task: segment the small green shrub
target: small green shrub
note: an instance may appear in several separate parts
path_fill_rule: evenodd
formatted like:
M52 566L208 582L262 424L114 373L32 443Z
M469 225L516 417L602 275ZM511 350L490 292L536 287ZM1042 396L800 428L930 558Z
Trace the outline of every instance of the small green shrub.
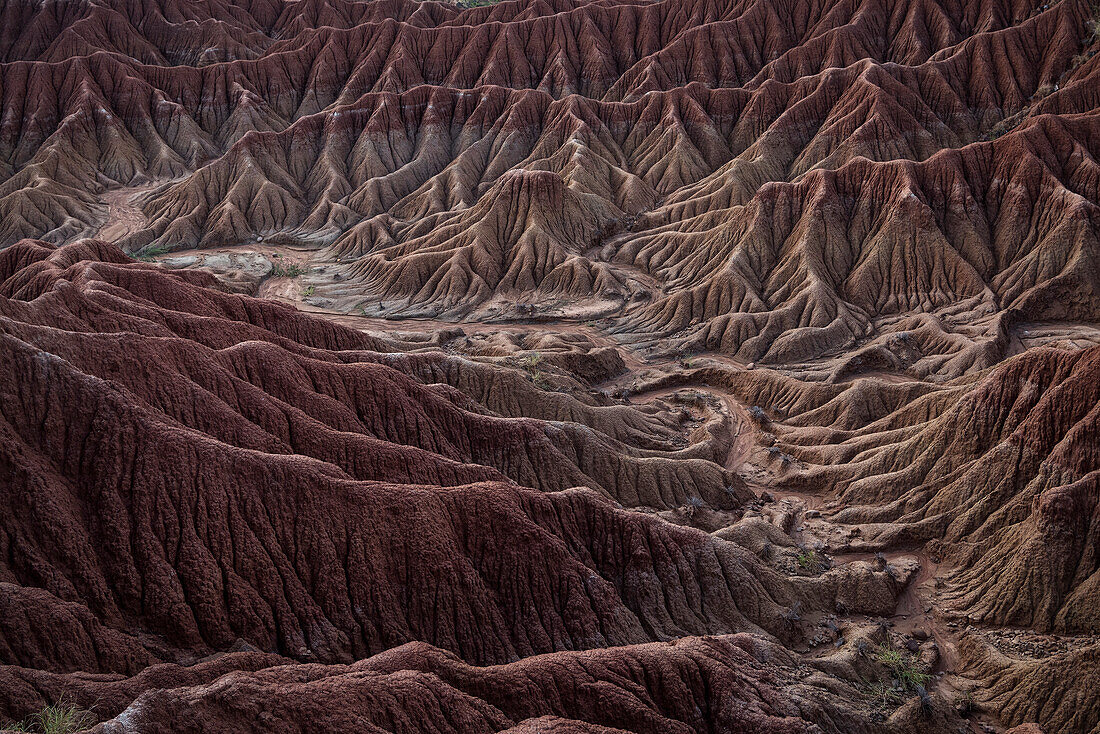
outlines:
M551 385L545 374L539 367L543 361L542 355L538 352L534 352L523 356L518 360L521 367L528 375L534 384L541 389L549 389Z
M919 661L911 655L905 652L883 644L878 648L876 659L888 669L893 677L906 689L913 690L922 689L926 687L932 676L922 671Z
M796 560L800 567L806 570L811 570L816 566L817 560L815 552L811 549L803 549L798 552L796 556Z
M542 371L536 369L529 372L532 382L540 389L547 390L550 386L550 384Z
M795 561L799 569L804 572L810 574L818 574L828 567L827 561L824 557L812 548L800 548L795 555Z
M296 263L291 263L286 265L280 264L274 264L271 274L274 277L280 277L295 278L299 277L308 271Z

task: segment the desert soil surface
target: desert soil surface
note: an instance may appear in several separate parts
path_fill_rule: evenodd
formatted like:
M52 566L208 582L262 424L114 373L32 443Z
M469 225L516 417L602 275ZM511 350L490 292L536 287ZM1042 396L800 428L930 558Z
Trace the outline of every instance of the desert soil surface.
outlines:
M481 5L405 0L76 0L0 4L0 728L46 732L696 733L1100 733L1100 27L1100 10L1088 1L510 0Z

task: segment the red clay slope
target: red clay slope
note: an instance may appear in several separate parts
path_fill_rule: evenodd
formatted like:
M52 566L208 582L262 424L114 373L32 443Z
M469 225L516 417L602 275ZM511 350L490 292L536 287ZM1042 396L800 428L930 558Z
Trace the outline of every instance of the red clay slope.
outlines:
M832 610L847 580L861 591L843 602L854 611L890 611L905 579L866 566L800 580L785 578L739 545L619 507L606 495L673 462L649 451L650 470L632 469L631 448L584 426L496 416L453 391L409 376L426 369L408 357L389 358L377 341L269 302L213 291L208 274L175 274L130 260L112 245L89 240L61 248L26 240L0 253L0 464L4 512L0 530L0 661L6 665L0 712L18 719L41 705L42 697L25 690L85 690L72 678L51 678L43 672L98 671L132 676L161 661L190 663L217 651L256 648L300 661L351 662L417 639L477 664L501 664L543 653L645 643L689 636L752 631L764 646L800 634L793 610ZM834 704L790 703L760 666L794 664L769 654L757 662L732 649L720 648L721 685L745 686L750 709L675 714L699 722L726 715L776 731L804 731L799 715L830 722ZM317 696L337 684L334 702L400 696L401 677L347 685L347 671L318 670ZM687 485L701 488L724 473L706 460L678 461ZM588 710L584 697L570 697L565 708L535 706L521 716L579 716ZM586 436L583 461L556 448L573 430ZM568 660L546 663L558 685L572 686ZM608 666L630 665L630 656L657 654L643 649L608 653ZM515 403L541 399L532 384L517 379ZM438 679L415 674L408 683L442 696ZM492 700L452 682L445 696ZM277 696L282 685L256 684L254 696ZM718 484L725 505L735 509L742 497ZM539 489L523 487L508 475L540 477ZM165 700L153 709L161 714L192 704ZM306 669L286 673L313 693ZM238 714L211 711L207 714L228 727ZM675 683L700 692L712 686L694 679ZM145 688L140 677L128 685L130 701ZM597 416L601 409L576 405L577 416ZM526 675L500 669L501 682ZM90 686L96 698L118 688ZM671 676L689 675L670 659ZM586 462L607 472L589 477ZM412 706L402 716L429 716ZM659 694L682 710L675 694Z

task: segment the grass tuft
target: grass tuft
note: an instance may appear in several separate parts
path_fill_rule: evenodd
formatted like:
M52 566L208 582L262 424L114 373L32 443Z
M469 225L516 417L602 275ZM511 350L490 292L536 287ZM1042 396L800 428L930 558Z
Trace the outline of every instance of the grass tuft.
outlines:
M795 560L799 568L808 573L815 574L820 572L825 568L826 564L825 559L812 548L800 548L795 556Z
M95 719L89 712L66 702L62 699L52 705L46 707L21 722L6 726L8 730L19 732L34 732L40 734L69 734L89 727L95 724Z
M904 689L913 691L926 688L932 676L921 669L919 660L908 653L885 644L878 648L876 659L885 666Z

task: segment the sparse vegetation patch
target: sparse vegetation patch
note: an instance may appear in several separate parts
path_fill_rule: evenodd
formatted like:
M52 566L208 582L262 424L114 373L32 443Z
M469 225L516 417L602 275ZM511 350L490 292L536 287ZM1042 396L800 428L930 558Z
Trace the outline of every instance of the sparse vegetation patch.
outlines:
M278 263L273 266L271 273L272 277L279 277L296 278L305 274L308 271L297 263L288 263L286 264Z
M46 707L20 722L7 725L8 730L20 732L34 732L40 734L69 734L89 727L95 724L95 719L91 713L61 699L52 705Z
M919 660L911 654L883 643L876 652L875 658L879 663L885 666L893 677L904 690L915 691L925 688L931 679L931 675L923 671Z
M152 245L141 249L136 256L138 259L144 262L153 262L156 258L166 254L169 252L167 247L159 245Z

